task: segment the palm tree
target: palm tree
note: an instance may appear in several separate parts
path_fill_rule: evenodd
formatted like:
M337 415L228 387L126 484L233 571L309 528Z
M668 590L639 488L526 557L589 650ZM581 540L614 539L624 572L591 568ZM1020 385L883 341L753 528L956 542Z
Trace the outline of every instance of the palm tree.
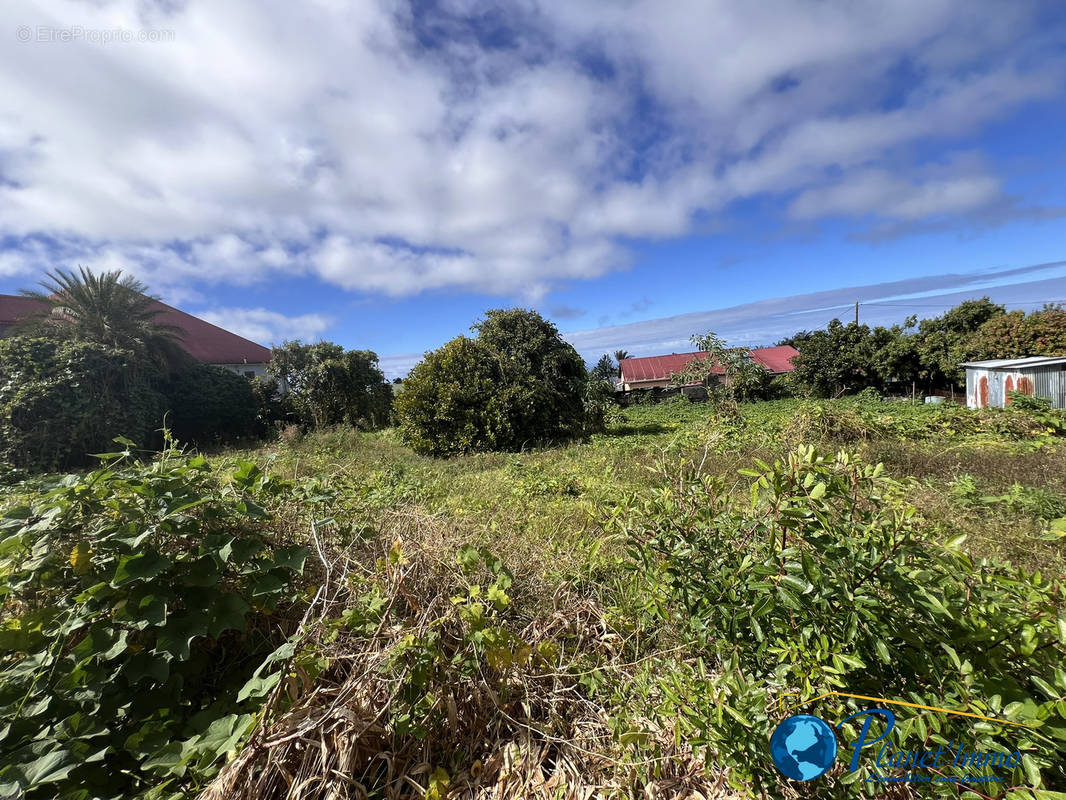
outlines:
M618 364L618 377L621 378L621 362L625 359L630 357L628 352L624 349L618 349L613 352L615 360Z
M39 282L43 290L23 290L22 294L43 303L47 309L28 323L49 333L140 353L165 366L172 367L185 361L188 357L179 344L181 329L159 322L156 318L161 311L143 283L119 270L109 271L98 274L79 266L77 274L59 269L46 273L47 279Z

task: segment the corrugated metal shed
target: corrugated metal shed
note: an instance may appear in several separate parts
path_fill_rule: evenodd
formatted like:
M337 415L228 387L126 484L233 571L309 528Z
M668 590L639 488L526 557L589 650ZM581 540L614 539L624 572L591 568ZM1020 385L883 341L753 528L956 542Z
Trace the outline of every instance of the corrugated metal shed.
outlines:
M1014 390L1037 397L1048 399L1055 408L1066 408L1066 356L1047 357L1037 356L1028 358L1002 359L962 363L966 370L967 403L970 408L993 407L1004 407L1010 403L1009 393Z

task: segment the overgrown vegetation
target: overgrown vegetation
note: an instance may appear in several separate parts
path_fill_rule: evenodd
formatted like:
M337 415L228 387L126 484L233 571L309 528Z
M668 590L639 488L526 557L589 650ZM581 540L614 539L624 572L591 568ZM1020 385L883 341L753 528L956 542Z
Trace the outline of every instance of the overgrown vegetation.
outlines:
M746 401L776 391L765 373L712 334L694 341L706 355L677 380L704 382L712 402L614 406L608 355L590 371L553 326L531 311L497 311L426 358L397 390L398 428L388 428L393 393L371 352L293 342L275 350L272 382L252 382L215 368L147 356L155 333L147 316L123 340L94 339L130 287L113 280L92 283L80 310L63 311L45 335L0 341L0 578L0 795L34 798L382 798L870 796L884 768L872 758L852 773L841 763L815 784L789 784L771 764L766 741L775 724L799 703L834 721L868 705L827 692L905 699L915 710L899 717L890 745L902 752L965 740L968 748L1019 756L1007 767L945 768L946 774L996 777L1012 799L1050 800L1066 788L1066 553L1066 413L1018 392L1005 410L881 401L881 390L909 373L950 382L956 360L1005 326L1003 310L983 301L889 330L838 325L801 339L800 387L813 396L863 390L845 399ZM279 436L261 447L206 457L174 447L172 435L211 446L274 429ZM122 451L100 455L95 470L67 476L34 474L76 464L117 435ZM1045 338L1048 309L1007 326ZM943 715L935 707L981 714L980 722ZM88 298L113 291L119 302L91 305ZM948 797L961 790L945 784L922 787Z
M913 316L896 326L870 326L833 320L824 330L800 332L781 341L795 346L800 352L792 378L793 387L801 393L822 397L854 394L869 386L883 392L892 388L908 393L913 385L923 392L963 385L965 378L960 363L969 360L1066 354L1066 310L1053 304L1027 314L1019 310L1007 313L1003 305L993 304L987 297L963 302L938 317L920 320Z
M115 436L131 437L142 448L159 448L164 425L185 442L204 447L273 435L295 424L301 431L344 423L362 429L377 429L390 423L392 394L373 352L348 350L336 344L288 342L272 351L271 380L249 380L225 368L198 362L183 347L182 330L158 321L163 310L140 282L117 271L96 274L81 267L77 273L58 270L41 282L43 291L23 292L39 303L39 312L22 320L0 346L0 481L6 480L12 467L33 472L87 466L94 452L107 448Z
M687 401L628 408L600 434L564 448L476 454L443 461L408 450L394 430L362 433L343 426L208 462L173 452L141 466L125 453L111 466L78 477L9 486L2 543L5 583L4 781L40 784L30 796L188 796L203 788L210 799L302 796L588 796L784 795L794 793L768 760L767 737L788 706L834 689L962 710L1035 726L1024 730L919 711L899 717L892 747L910 749L966 738L967 746L1023 753L1017 768L995 771L1007 787L1062 791L1066 720L1066 620L1062 596L1066 453L1060 443L1062 414L1033 403L979 412L860 398L845 401L742 403L731 417ZM821 797L870 792L840 764L809 790ZM864 705L861 700L823 699L811 710L833 721Z
M306 605L293 579L301 573L309 550L301 543L284 546L294 532L275 527L269 507L276 507L287 488L247 461L224 475L212 470L204 458L168 451L149 464L139 464L128 450L105 456L101 469L36 487L42 495L6 508L0 518L0 595L4 611L0 642L0 795L36 798L77 797L177 796L211 775L219 758L236 748L252 727L268 686L250 680L265 656L284 640L286 612L295 604Z

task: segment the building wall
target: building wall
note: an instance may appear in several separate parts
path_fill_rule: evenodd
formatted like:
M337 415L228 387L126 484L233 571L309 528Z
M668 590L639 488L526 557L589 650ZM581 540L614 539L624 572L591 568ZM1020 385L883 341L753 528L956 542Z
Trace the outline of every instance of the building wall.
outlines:
M267 367L268 365L264 363L256 363L254 364L222 364L216 365L246 377L264 377L268 375Z
M663 379L665 380L651 381L625 382L622 383L622 389L626 391L637 389L643 389L661 387L668 387L672 385L669 379Z
M1066 408L1066 373L1060 365L1045 367L1035 367L1012 370L1002 370L982 368L966 368L967 405L971 408L990 407L1001 408L1008 404L1010 391L1020 391L1033 396L1048 399L1055 408Z

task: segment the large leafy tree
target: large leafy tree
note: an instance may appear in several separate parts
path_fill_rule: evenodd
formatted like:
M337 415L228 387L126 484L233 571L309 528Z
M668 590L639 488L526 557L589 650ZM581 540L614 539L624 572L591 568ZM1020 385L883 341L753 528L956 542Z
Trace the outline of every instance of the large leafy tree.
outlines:
M180 345L180 329L158 321L160 310L142 282L118 270L95 273L80 266L77 272L60 269L47 273L38 290L25 290L21 293L42 303L44 311L26 322L27 327L40 332L116 348L147 356L157 363L172 367L187 363L189 358Z
M958 364L975 356L975 333L987 322L1004 314L1004 306L992 303L987 296L981 299L965 301L937 317L922 320L919 326L916 344L920 361L921 376L929 387L943 386L948 383L959 384L965 381L964 371Z
M370 350L345 350L342 346L327 342L305 344L297 340L287 342L273 349L269 369L300 421L311 428L343 423L358 427L375 428L387 423L391 407L392 390L378 364L378 356Z
M870 329L867 325L845 324L834 318L825 330L809 332L797 344L800 354L795 360L794 380L796 385L816 396L827 397L858 391L868 386L879 386L881 382L876 355L878 347Z
M585 402L588 377L584 362L572 346L562 340L556 327L532 310L488 310L484 319L473 326L477 338L458 337L430 354L410 373L397 400L397 414L405 441L420 452L439 455L488 450L516 450L528 446L561 441L584 435L589 428Z
M395 403L403 440L419 453L441 456L451 456L469 452L504 449L511 439L506 410L499 390L503 380L501 365L496 353L479 341L460 335L431 353L414 367L405 380Z
M488 310L484 319L471 328L478 333L478 341L496 353L502 369L503 384L500 389L508 415L513 438L509 446L516 448L531 444L564 441L581 435L585 427L584 397L587 373L583 359L571 345L563 340L556 326L534 311L516 308Z
M894 325L890 327L877 326L871 331L874 361L870 369L870 374L877 375L879 379L877 386L883 388L892 383L908 384L918 379L921 373L921 363L917 345L918 340L913 331L917 323L916 315L907 318L903 325Z
M1040 310L1026 314L1020 310L990 318L981 325L972 339L972 351L975 356L981 358L1008 358L1045 355L1049 356L1066 355L1066 309L1060 305L1048 304Z

